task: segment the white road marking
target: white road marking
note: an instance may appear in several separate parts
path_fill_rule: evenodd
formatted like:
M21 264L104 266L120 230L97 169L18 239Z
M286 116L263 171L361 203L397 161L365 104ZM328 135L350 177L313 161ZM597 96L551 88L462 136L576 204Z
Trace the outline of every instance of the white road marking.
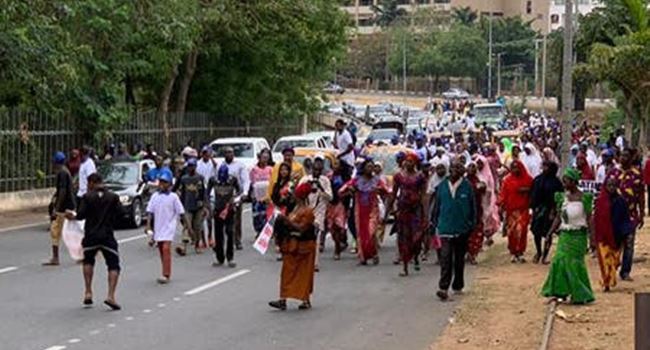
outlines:
M122 239L118 240L118 244L126 243L132 241L142 239L146 237L146 234L142 234L138 235Z
M96 335L100 333L102 331L98 330L93 330L88 333L91 335Z
M193 289L185 292L184 295L191 296L202 292L234 279L251 272L249 269L244 269L224 277L208 283Z
M68 340L68 343L73 344L78 343L82 340L81 339L75 338Z
M43 221L43 222L28 224L16 226L5 228L0 229L0 233L8 232L18 230L35 227L47 225L48 221Z
M0 269L0 274L1 274L17 270L18 268L19 267L11 266L9 267L8 267Z
M178 302L179 301L182 299L179 297L174 297L173 300L174 301Z
M167 304L161 303L160 303L156 306L159 308L164 308L166 305Z
M144 312L142 313L151 313L152 310L148 309L146 309L142 311Z
M45 349L46 350L62 350L67 348L66 346L58 345L54 345L56 346L52 346Z
M109 328L115 328L116 326L116 324L112 323L111 323L106 326Z
M126 319L124 320L129 321L131 321L135 318L131 316L129 316L124 318Z

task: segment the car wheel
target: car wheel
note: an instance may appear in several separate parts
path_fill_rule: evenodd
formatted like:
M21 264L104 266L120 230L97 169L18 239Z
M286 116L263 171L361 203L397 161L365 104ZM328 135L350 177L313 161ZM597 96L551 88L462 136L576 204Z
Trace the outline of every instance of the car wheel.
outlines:
M135 198L133 202L132 207L131 220L131 224L134 228L138 228L142 225L143 219L143 209L141 200L139 198Z

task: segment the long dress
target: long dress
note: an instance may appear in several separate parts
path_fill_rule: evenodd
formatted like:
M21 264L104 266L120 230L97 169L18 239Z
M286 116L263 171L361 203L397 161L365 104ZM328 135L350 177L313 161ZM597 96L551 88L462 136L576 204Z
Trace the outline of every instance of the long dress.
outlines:
M505 231L508 237L508 248L511 254L518 257L523 255L526 249L527 241L527 235L531 217L529 213L529 194L518 191L522 188L531 187L533 180L521 162L515 159L513 166L519 167L520 175L516 176L512 173L506 176L503 182L498 203L505 209Z
M367 178L360 176L351 180L341 188L340 192L346 192L348 188L352 187L355 189L354 198L354 217L357 234L357 241L358 255L361 262L365 262L377 256L378 250L376 233L381 219L379 207L379 196L387 192L385 183L378 177Z
M601 272L601 284L605 289L615 287L617 283L617 272L621 262L621 257L622 245L626 238L633 230L628 209L624 200L619 194L613 195L604 189L599 194L595 202L594 221L594 237L596 245L596 251Z
M588 228L587 219L592 210L593 196L588 193L584 193L581 201L569 201L565 193L557 193L556 200L559 214L562 221L559 239L555 254L545 283L542 289L542 295L546 297L571 298L571 303L580 304L593 302L595 298L591 286L585 259L588 246Z
M314 288L315 256L316 254L316 238L314 222L315 217L312 209L306 206L302 206L293 211L285 220L277 220L275 228L283 257L280 284L280 299L286 299L290 298L305 301L309 300ZM287 220L296 225L306 228L300 232L290 229L285 222Z
M497 186L495 182L497 178L494 174L487 158L477 155L475 161L476 162L480 161L484 164L483 169L478 171L477 178L486 185L484 193L481 197L479 202L483 210L482 212L482 216L479 216L480 220L483 224L483 228L484 236L489 239L492 236L499 230L501 224L497 204Z
M421 199L426 190L427 181L425 177L422 173L408 174L404 171L397 173L394 177L394 182L399 188L399 192L397 195L397 206L396 221L399 252L400 252L401 262L408 263L413 257L417 257L422 246L423 232L425 218L421 218L422 208L422 203Z
M267 192L268 192L269 181L271 177L272 167L268 166L262 168L258 165L251 169L249 177L250 177L252 193L252 203L251 207L254 229L258 234L262 230L267 220L267 205L264 200Z
M467 179L472 186L476 197L475 198L477 211L476 212L476 217L479 218L476 222L476 226L469 236L467 253L474 262L480 251L483 243L484 235L484 222L482 219L484 212L484 208L482 204L482 200L486 192L486 187L485 183L481 182L477 176L468 176Z

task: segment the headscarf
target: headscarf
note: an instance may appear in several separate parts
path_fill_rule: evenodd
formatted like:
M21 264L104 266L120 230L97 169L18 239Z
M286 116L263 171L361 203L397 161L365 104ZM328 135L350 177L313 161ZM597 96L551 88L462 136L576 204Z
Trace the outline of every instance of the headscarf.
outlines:
M583 165L578 170L580 171L581 175L580 179L583 180L595 180L595 177L592 169L591 168L587 159L587 157L584 153L580 152L576 158L576 168L578 165L578 160L580 160L584 161Z
M418 164L420 163L420 158L417 153L413 152L408 152L405 156L404 160L406 161L410 161L417 165Z
M219 167L217 175L217 178L219 182L223 183L227 181L229 177L229 170L228 166L224 163Z
M554 151L549 147L545 147L543 150L544 161L545 160L550 161L556 164L560 164L559 160L556 155Z
M529 206L529 194L519 192L519 188L531 187L533 180L523 163L519 160L514 160L511 166L519 169L520 174L516 175L511 171L504 179L500 193L499 204L507 211L511 211L523 209L527 209Z
M596 242L610 247L614 249L620 248L621 244L630 233L634 231L632 223L630 219L629 211L624 200L617 194L611 194L604 187L596 198L594 209L594 237ZM618 179L613 179L616 183L618 188Z
M542 159L538 152L536 148L532 143L529 142L525 144L524 148L530 150L530 155L525 152L521 155L521 159L526 167L529 173L533 178L540 174L542 165Z
M576 183L580 181L581 177L581 172L574 168L570 167L566 169L565 170L563 175L569 179L575 181Z
M312 186L308 183L302 183L296 187L294 191L294 195L296 199L303 200L307 198L311 192Z
M490 236L499 230L500 221L497 204L497 197L495 191L495 181L488 159L480 154L475 154L473 158L475 163L477 163L478 175L479 180L486 184L486 191L481 200L481 205L483 209L483 215L482 219L484 224L484 230L487 235ZM478 163L480 162L484 164L482 169L478 169Z
M513 143L511 139L509 138L505 138L501 140L501 142L504 146L504 152L507 154L511 154L512 152Z

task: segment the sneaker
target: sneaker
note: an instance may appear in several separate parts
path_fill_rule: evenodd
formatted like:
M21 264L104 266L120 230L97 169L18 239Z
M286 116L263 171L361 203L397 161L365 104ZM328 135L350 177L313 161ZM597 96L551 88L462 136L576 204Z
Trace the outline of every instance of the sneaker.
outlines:
M241 243L237 243L236 246L236 250L243 250L243 247Z
M222 262L218 261L216 261L212 263L213 268L214 267L218 267L223 266L224 262L220 261Z
M168 277L164 277L164 276L159 278L158 277L157 282L162 285L167 284L171 281L170 280Z
M234 268L238 265L233 261L229 261L228 263L228 267L230 268Z
M438 298L442 301L444 301L448 300L449 296L447 291L439 290L436 294Z

